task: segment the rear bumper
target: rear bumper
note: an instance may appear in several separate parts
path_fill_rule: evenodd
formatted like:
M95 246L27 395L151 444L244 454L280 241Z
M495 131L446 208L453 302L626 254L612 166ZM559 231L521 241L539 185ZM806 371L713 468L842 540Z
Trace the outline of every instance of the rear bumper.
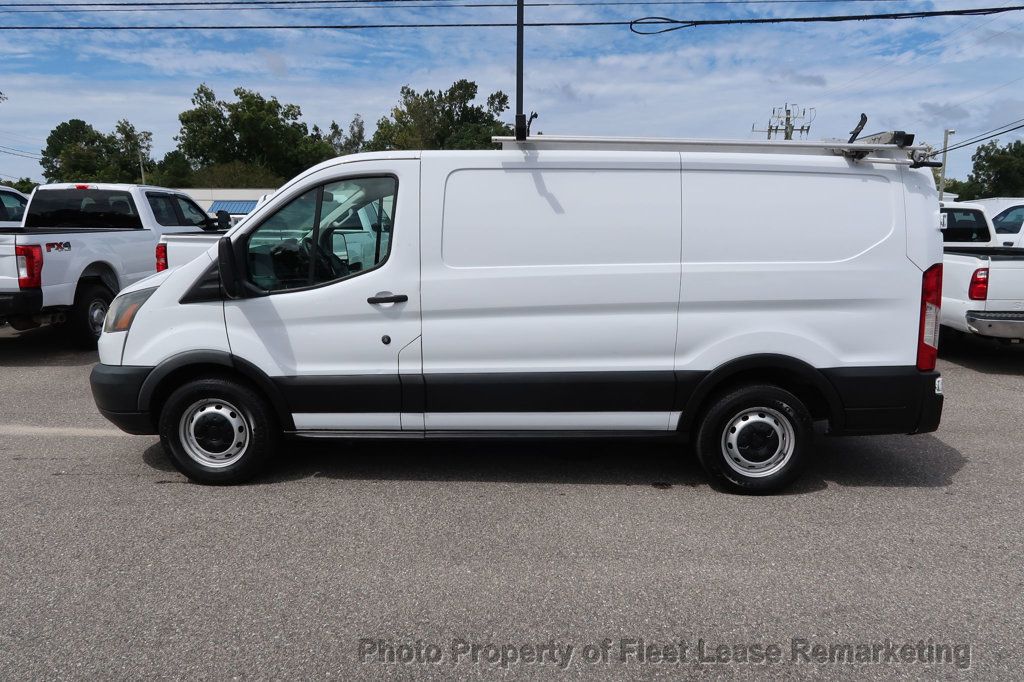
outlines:
M1024 312L989 312L971 311L966 313L966 321L969 329L974 333L987 337L1013 339L1024 339Z
M832 433L839 435L907 434L933 432L938 428L941 418L943 399L940 372L922 372L913 367L866 367L862 368L843 368L824 370L824 374L835 388L842 404L841 419L833 420Z
M139 397L143 383L152 371L152 367L119 366L99 364L94 367L90 376L90 383L95 403L103 416L121 429L131 434L142 435L157 434L150 412L139 410Z
M41 289L27 289L22 291L12 292L0 292L0 318L34 315L41 311L43 298Z

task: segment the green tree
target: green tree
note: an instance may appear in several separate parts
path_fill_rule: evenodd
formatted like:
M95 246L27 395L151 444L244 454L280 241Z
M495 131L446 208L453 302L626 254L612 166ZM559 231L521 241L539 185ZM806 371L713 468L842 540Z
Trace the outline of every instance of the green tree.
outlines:
M226 162L228 163L214 164L204 167L191 175L191 187L253 188L276 188L284 183L285 178L276 174L269 169L259 165L237 161Z
M56 125L47 138L40 162L46 178L52 182L84 181L107 182L138 182L141 178L140 162L143 166L152 167L150 155L153 134L147 131L139 131L127 120L119 120L111 134L103 134L91 125L79 119L72 119Z
M266 98L259 93L242 88L234 89L235 101L218 100L212 89L202 83L192 98L193 108L180 114L181 131L177 137L178 148L194 168L237 162L266 169L275 176L289 177L336 154L332 146L318 131L314 135L302 119L299 105L281 103L276 97Z
M972 156L972 170L966 182L978 191L969 198L992 196L1024 196L1024 141L1018 140L999 147L998 140L993 140L978 147Z
M360 114L356 114L349 124L347 133L333 120L330 125L328 132L323 137L331 146L336 154L340 156L358 153L366 147L365 124ZM314 136L320 134L319 128L313 127Z
M463 79L455 82L447 91L427 90L420 94L408 86L403 86L400 95L400 103L386 116L378 120L377 129L366 147L370 150L405 149L493 149L492 135L512 135L512 127L498 118L509 108L508 96L499 91L488 96L484 105L474 104L478 91L477 83Z
M147 179L151 184L165 187L180 188L192 187L194 171L188 160L180 150L172 150L166 154L156 165L152 173Z
M960 201L970 201L979 198L1001 196L1024 196L1024 141L1015 141L1001 147L996 139L977 147L972 157L972 169L965 181L946 177L945 192L957 194Z
M22 177L15 181L8 183L3 183L25 194L30 194L39 183L36 182L27 177Z

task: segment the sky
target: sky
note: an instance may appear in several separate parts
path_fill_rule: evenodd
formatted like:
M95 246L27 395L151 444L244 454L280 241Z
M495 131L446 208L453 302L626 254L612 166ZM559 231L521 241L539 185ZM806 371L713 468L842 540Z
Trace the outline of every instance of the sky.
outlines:
M657 36L637 36L626 27L533 27L526 30L525 107L539 113L532 130L552 134L736 138L761 138L773 108L792 102L807 110L811 139L848 138L862 111L870 118L864 132L899 129L916 133L918 141L941 146L944 127L957 130L953 142L1024 117L1024 11L984 17L949 17L896 21L689 28ZM478 82L482 98L494 90L515 94L514 28L440 28L354 31L208 29L200 31L0 31L0 89L9 99L0 104L0 182L23 176L43 178L35 158L55 124L80 117L106 133L123 117L152 134L154 158L174 148L179 115L200 83L208 83L222 100L238 85L299 105L308 124L346 123L359 112L369 128L396 103L401 85L419 90L445 88L461 77ZM451 7L480 0L429 0L390 6L348 3L327 7L242 11L154 11L105 13L18 11L0 6L0 25L192 25L470 22L515 21L515 7ZM861 2L724 4L527 6L527 21L623 20L653 15L688 18L720 18L846 14L1013 5L1017 0L866 0ZM970 170L973 147L950 153L947 175L963 179ZM1024 137L1021 130L1000 137L1001 143Z

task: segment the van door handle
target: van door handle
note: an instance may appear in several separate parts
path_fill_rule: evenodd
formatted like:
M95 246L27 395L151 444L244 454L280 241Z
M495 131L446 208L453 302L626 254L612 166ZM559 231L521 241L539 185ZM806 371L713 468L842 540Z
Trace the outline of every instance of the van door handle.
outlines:
M367 303L375 305L389 303L403 303L408 301L408 296L403 294L391 295L392 294L382 295L385 292L380 292L382 293L368 298Z

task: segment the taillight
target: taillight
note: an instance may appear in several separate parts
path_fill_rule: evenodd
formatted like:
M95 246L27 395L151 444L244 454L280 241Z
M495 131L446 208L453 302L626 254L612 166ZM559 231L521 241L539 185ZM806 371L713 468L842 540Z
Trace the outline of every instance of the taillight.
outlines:
M20 289L33 289L41 287L41 272L43 264L42 248L38 245L15 245L15 251L18 275L18 284Z
M940 323L940 315L942 288L942 263L931 266L923 273L918 351L917 356L917 368L922 371L929 371L934 370L936 364Z
M973 274L969 286L968 295L970 300L981 301L987 300L988 288L988 284L989 268L979 268Z
M158 243L155 250L156 266L156 271L160 272L168 269L167 252L167 245L164 243Z

